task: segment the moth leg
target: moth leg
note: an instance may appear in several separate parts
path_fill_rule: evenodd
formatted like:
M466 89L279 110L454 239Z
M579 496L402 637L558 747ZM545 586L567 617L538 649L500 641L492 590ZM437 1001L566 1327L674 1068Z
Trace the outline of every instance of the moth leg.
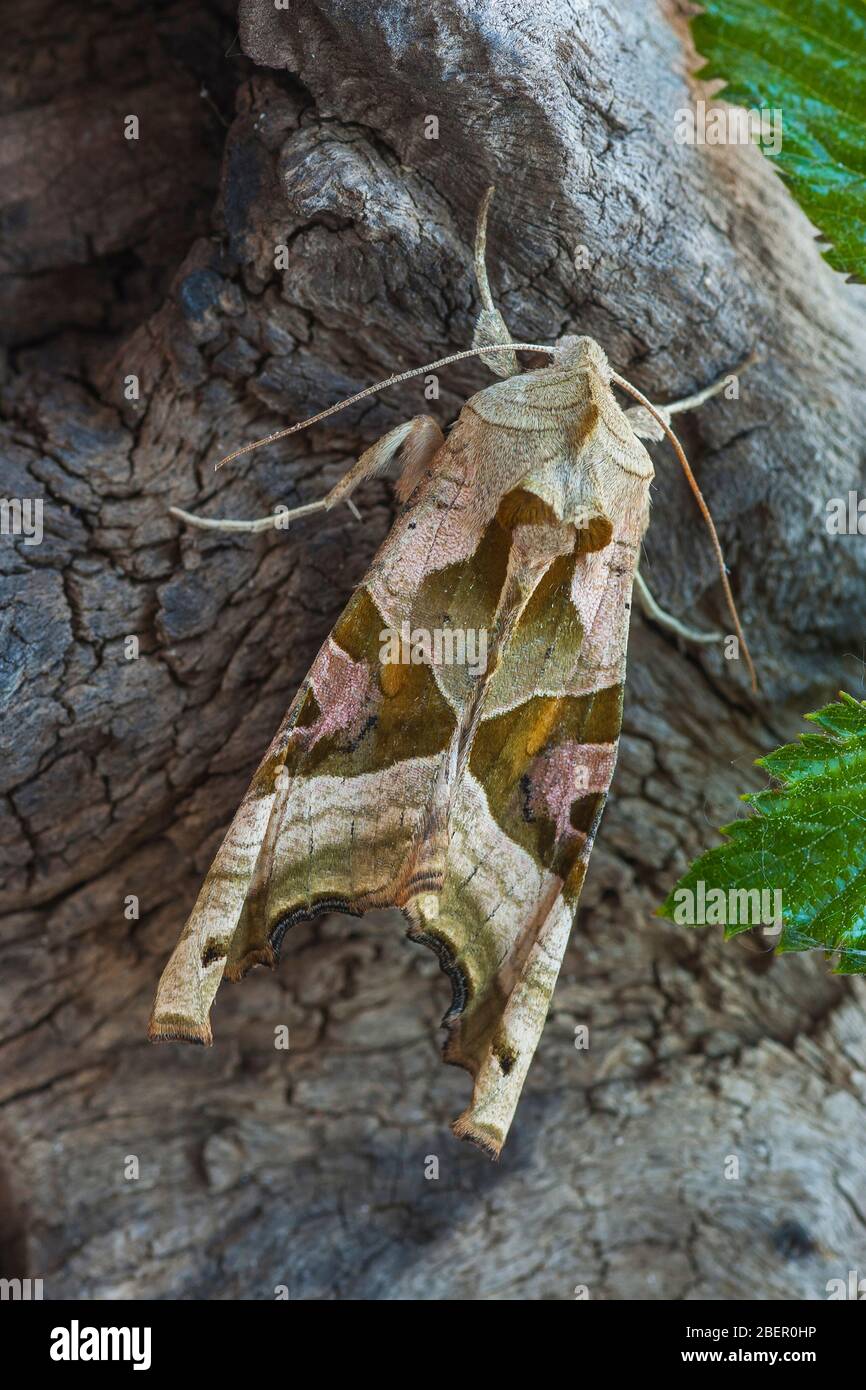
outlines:
M200 529L227 531L258 532L277 527L284 528L288 522L321 511L327 511L344 502L358 515L357 509L351 499L352 492L363 482L385 472L400 453L403 472L398 489L399 500L405 500L417 482L423 470L444 442L441 428L432 416L419 416L396 427L363 452L355 464L339 482L321 499L289 510L283 510L253 520L215 519L199 516L178 508L170 508L171 514Z
M669 417L674 414L681 413L697 408L705 402L721 392L728 386L732 379L737 377L757 361L757 353L753 351L733 369L725 373L713 383L692 395L677 401L669 403L663 408L663 412Z
M640 438L659 442L665 438L665 434L659 422L641 404L627 409L624 413L635 435ZM670 418L668 408L658 405L653 406L669 425Z
M682 622L660 606L646 583L637 570L634 577L634 585L638 600L645 615L661 627L673 632L685 640L702 644L716 643L723 640L724 634L719 631L711 631L692 628Z
M489 284L486 266L486 232L489 207L495 189L491 186L486 192L479 207L476 223L474 265L482 308L475 325L472 342L473 348L510 343L513 339L500 312L494 304ZM481 359L497 376L507 377L519 374L521 369L514 350L481 355Z
M688 397L663 405L654 404L654 409L658 411L669 426L672 415L695 409L725 389L733 378L737 377L757 360L757 354L753 351L739 365L723 375L715 382ZM664 439L664 432L659 424L642 405L629 408L625 413L637 437L658 441Z

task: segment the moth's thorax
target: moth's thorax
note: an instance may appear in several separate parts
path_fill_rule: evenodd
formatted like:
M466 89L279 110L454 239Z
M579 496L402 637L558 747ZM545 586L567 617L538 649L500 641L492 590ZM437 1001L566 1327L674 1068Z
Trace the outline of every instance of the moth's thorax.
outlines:
M611 387L611 369L601 346L591 338L566 336L557 343L556 356L550 364L492 384L471 398L463 409L491 424L538 434L567 429L572 437L588 437L599 422L611 436L615 444L613 461L649 480L654 475L651 460L634 432Z
M543 367L493 384L467 401L450 441L458 448L464 440L491 490L503 495L516 486L543 500L557 519L585 530L594 516L609 518L609 533L631 544L638 543L648 522L649 486L653 476L652 461L615 398L610 385L610 369L602 348L590 338L561 339L554 362ZM490 495L485 485L481 496Z

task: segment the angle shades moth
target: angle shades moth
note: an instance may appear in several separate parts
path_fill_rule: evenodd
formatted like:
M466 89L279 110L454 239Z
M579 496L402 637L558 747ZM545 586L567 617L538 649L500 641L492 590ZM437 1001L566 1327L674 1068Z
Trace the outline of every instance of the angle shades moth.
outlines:
M500 379L468 400L447 437L429 415L400 424L367 450L327 497L287 514L292 518L348 502L357 484L399 462L398 511L393 527L323 646L252 779L160 982L148 1032L152 1039L211 1042L209 1011L223 974L237 980L257 963L274 967L290 926L332 910L356 914L387 905L403 911L411 938L432 947L453 984L444 1059L467 1068L474 1081L471 1101L452 1129L498 1157L547 1015L616 759L621 720L630 604L635 579L646 603L653 604L636 572L648 519L653 465L641 438L670 438L700 502L720 561L717 533L669 421L675 412L697 406L722 384L666 407L654 406L612 370L601 347L589 337L565 336L552 347L513 343L490 294L484 259L490 189L478 214L475 261L481 304L472 348L369 388L350 400L466 356L479 355ZM455 629L485 634L485 661L447 662L434 647L419 661L383 660L383 635ZM256 531L276 523L274 515L251 521L219 521L174 511L194 526ZM529 349L551 355L550 364L524 372L515 352ZM697 641L718 636L692 631L654 606L652 616ZM722 563L721 578L749 669L754 674ZM343 402L258 444L281 438L351 403ZM640 402L623 411L613 395L616 383Z

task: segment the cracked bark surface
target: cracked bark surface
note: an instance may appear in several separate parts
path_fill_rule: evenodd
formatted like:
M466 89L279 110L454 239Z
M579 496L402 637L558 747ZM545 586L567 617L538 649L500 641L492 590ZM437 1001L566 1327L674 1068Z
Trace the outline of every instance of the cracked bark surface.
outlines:
M44 543L2 542L2 1034L0 1040L2 1275L44 1278L46 1297L271 1298L280 1284L295 1298L571 1298L580 1284L595 1298L824 1298L826 1280L866 1266L866 998L862 984L829 977L819 956L778 958L652 918L665 890L757 779L750 760L800 729L797 715L841 686L861 692L863 540L825 535L823 504L861 479L866 299L821 264L810 229L756 150L677 147L672 114L688 100L689 43L677 8L505 0L357 3L317 0L286 13L261 0L241 4L239 40L231 4L76 7L75 38L63 38L46 0L22 0L0 97L11 168L3 197L5 358L1 495L44 498ZM437 1025L450 991L432 956L404 941L398 919L332 919L294 929L279 970L220 991L213 1050L147 1046L144 1030L155 982L246 782L314 654L389 525L390 485L376 482L360 494L363 526L341 512L256 538L179 531L168 504L245 517L321 496L365 444L407 416L429 409L445 423L489 375L475 362L450 368L431 403L420 378L214 475L210 463L237 444L306 415L373 381L468 345L476 307L470 247L474 209L487 183L497 182L488 250L494 292L513 332L531 342L578 330L598 337L616 367L657 401L689 393L760 344L765 355L736 402L712 402L683 426L684 439L721 531L764 686L758 701L714 650L687 651L635 617L620 764L550 1019L499 1166L447 1133L470 1082L437 1060ZM643 571L666 607L710 624L721 615L708 544L672 458L657 449L657 488ZM139 141L123 141L127 113L140 115ZM128 374L140 377L140 400L123 399ZM274 1049L277 1026L290 1027L290 1051ZM590 1026L589 1051L573 1046L578 1024ZM141 1161L138 1181L123 1178L128 1154ZM288 269L274 269L274 246L288 246ZM425 1179L426 1156L439 1157L439 1180Z

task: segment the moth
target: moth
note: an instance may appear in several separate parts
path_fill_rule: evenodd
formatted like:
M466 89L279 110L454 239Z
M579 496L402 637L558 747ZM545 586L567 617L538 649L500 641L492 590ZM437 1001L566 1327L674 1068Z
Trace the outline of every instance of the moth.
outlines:
M553 347L513 342L491 296L485 264L486 223L492 188L481 202L476 229L475 266L481 303L472 349L396 376L258 444L282 438L391 383L476 354L500 379L468 400L447 437L430 415L403 422L366 450L328 496L288 513L290 519L348 502L357 485L397 463L399 509L392 529L312 665L241 802L159 985L148 1036L211 1043L210 1008L222 976L237 980L258 963L275 968L284 938L294 924L334 911L360 915L372 908L398 907L408 921L408 936L433 948L452 985L444 1058L471 1072L472 1100L451 1128L495 1158L503 1145L547 1014L616 761L633 585L654 618L683 636L714 641L720 635L696 632L660 610L638 575L639 550L648 524L653 464L641 439L670 437L708 523L735 629L755 681L713 524L669 421L721 389L723 382L667 407L655 406L612 370L601 347L588 336L564 336ZM448 661L432 643L419 660L383 659L385 633L449 633L485 634L485 661ZM207 528L256 531L275 524L274 515L253 521L213 520L175 511L184 521ZM546 352L551 362L532 370L520 369L516 351ZM623 411L612 386L623 387L640 404Z

